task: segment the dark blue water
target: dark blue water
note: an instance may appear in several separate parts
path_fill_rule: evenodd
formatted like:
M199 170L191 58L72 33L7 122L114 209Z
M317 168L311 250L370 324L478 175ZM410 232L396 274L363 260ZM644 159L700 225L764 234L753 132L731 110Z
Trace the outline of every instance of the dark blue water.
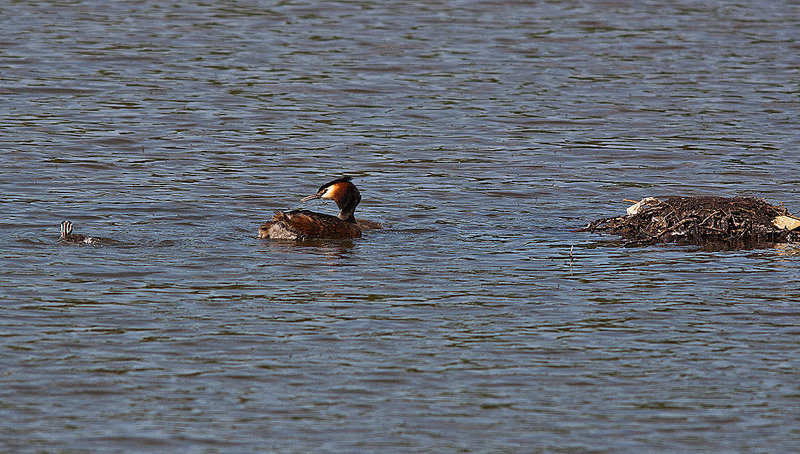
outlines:
M800 249L790 245L743 251L705 251L677 246L622 248L609 237L573 231L592 219L624 213L628 199L675 194L761 197L800 212L800 56L800 7L792 3L574 1L528 2L256 2L194 3L73 1L0 3L0 268L0 450L11 452L451 452L789 452L800 446ZM350 242L287 243L256 239L257 227L276 210L299 207L299 199L343 173L352 175L364 198L357 215L388 225ZM71 219L78 233L102 238L99 246L60 245L58 224ZM334 213L334 206L311 202L303 206Z

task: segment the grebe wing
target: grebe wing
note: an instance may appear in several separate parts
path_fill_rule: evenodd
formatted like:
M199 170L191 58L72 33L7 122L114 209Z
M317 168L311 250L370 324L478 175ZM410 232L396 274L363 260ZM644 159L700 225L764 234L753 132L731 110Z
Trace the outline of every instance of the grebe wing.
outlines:
M353 238L361 236L361 231L359 227L352 223L345 222L335 216L303 210L295 210L287 212L277 212L268 224L275 225L280 225L282 228L301 239L316 238Z

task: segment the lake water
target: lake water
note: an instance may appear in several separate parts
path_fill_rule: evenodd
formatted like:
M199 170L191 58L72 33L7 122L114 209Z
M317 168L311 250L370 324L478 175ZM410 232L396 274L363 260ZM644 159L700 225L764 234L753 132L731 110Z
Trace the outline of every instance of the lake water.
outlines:
M800 212L800 5L796 2L642 1L155 2L76 1L3 2L0 6L0 233L4 241L0 258L0 450L10 452L684 452L688 451L787 452L800 447L800 247L785 245L745 251L704 251L676 245L623 249L610 237L572 231L592 219L624 213L627 199L676 194L762 197ZM388 225L350 242L285 243L257 239L257 227L276 210L294 208L324 182L351 174L364 197L356 215ZM76 232L102 238L100 246L60 245L58 225L72 219ZM301 206L335 214L332 204L312 201Z

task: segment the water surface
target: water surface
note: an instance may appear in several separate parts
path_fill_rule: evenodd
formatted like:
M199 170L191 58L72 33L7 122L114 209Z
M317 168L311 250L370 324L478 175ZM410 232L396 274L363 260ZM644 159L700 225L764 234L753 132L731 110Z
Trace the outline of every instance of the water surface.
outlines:
M799 212L800 10L794 3L576 1L524 2L224 2L87 2L13 2L0 5L0 192L3 279L0 283L0 447L13 452L191 451L196 452L519 451L593 452L686 451L787 452L800 445L799 249L786 245L747 251L706 251L676 246L622 248L610 238L572 231L592 219L622 213L628 199L670 194L762 197ZM327 180L349 173L363 193L358 216L383 222L389 227L349 242L284 243L256 239L257 226L278 209L292 208ZM100 247L58 244L58 223L72 219L77 232L103 238ZM335 207L318 202L305 206L332 213Z

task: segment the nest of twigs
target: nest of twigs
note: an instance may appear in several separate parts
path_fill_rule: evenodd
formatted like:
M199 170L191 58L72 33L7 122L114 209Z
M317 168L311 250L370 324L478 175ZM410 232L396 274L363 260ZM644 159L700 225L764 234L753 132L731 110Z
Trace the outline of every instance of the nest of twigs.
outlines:
M785 208L772 205L763 200L745 197L726 198L722 197L667 197L663 198L647 198L630 207L627 215L593 221L579 231L606 232L619 235L627 240L626 246L646 245L665 242L701 245L718 244L725 247L742 248L768 243L800 242L800 220L790 215Z

